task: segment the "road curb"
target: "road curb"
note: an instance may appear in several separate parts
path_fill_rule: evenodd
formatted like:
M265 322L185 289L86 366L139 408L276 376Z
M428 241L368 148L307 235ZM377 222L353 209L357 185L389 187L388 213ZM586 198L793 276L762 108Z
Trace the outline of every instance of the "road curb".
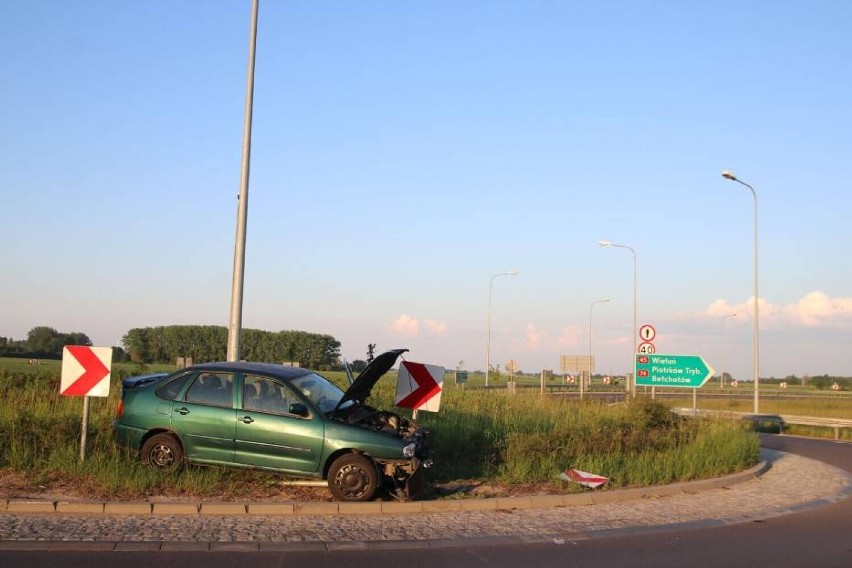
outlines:
M771 467L771 461L763 453L758 464L746 470L721 477L657 486L600 491L590 490L574 494L440 500L430 501L347 503L329 502L253 503L249 502L206 502L200 501L156 502L89 501L10 499L0 501L0 513L12 514L158 516L274 516L307 515L337 516L388 515L474 511L486 511L583 506L693 493L735 485L759 477Z

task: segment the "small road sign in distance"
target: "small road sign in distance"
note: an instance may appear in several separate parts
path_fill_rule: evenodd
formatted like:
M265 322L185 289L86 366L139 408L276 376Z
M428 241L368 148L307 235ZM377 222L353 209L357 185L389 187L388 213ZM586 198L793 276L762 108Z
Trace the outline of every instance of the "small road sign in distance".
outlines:
M639 329L639 335L641 340L645 342L650 342L654 340L656 336L656 332L654 326L647 324L643 324Z

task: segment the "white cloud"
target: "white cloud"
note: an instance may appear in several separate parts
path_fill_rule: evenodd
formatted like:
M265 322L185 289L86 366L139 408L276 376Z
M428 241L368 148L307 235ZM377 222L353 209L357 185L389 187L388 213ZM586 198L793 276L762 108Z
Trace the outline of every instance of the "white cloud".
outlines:
M548 336L546 331L537 329L533 324L527 324L525 328L524 348L529 351L538 351L547 340Z
M797 302L786 307L785 314L799 321L804 325L810 327L833 323L844 319L852 321L852 298L831 298L823 292L815 291L806 295Z
M762 297L759 302L759 312L761 323L780 323L812 327L833 325L847 322L852 323L852 298L831 298L825 292L815 291L807 294L797 301L785 306L774 304ZM750 297L746 302L732 305L723 299L719 299L710 304L700 315L722 318L734 314L745 316L743 320L750 320L754 312L754 298Z
M424 321L424 326L428 332L434 335L442 336L446 334L449 330L449 326L444 322L440 322L436 320L429 319Z
M558 342L559 347L564 348L571 348L575 349L580 347L583 341L586 337L587 331L576 325L573 325L568 327L563 328L560 336Z
M416 337L420 335L420 325L418 320L406 314L402 314L393 322L386 327L390 330L398 335L406 337Z
M397 335L405 337L417 337L421 336L421 329L430 335L437 336L444 336L449 330L449 326L444 322L432 319L423 320L421 327L421 321L407 314L402 314L391 323L385 326L386 328Z

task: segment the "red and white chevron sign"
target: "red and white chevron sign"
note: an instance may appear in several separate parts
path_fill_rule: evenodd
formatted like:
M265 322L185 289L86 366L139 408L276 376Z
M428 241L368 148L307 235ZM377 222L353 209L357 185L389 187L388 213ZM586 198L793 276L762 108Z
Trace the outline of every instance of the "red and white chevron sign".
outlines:
M575 469L567 469L559 475L560 478L567 481L572 481L593 488L600 486L608 482L608 478L598 475Z
M400 364L395 403L400 407L435 412L439 410L445 370L443 367L405 361Z
M111 347L65 346L63 352L61 373L60 394L67 396L96 396L105 397L109 395L112 351Z

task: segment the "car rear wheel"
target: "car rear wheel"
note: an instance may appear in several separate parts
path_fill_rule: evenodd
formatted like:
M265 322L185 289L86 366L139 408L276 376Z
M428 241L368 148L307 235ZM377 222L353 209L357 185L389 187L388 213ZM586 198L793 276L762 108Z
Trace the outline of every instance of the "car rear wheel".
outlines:
M152 468L159 471L168 472L177 470L181 466L183 459L183 451L180 443L174 435L161 433L148 438L143 445L140 454L140 460L147 465Z
M356 453L351 453L340 456L332 463L328 476L328 484L330 492L338 501L369 501L375 496L379 483L379 477L377 469L373 461L366 456Z

